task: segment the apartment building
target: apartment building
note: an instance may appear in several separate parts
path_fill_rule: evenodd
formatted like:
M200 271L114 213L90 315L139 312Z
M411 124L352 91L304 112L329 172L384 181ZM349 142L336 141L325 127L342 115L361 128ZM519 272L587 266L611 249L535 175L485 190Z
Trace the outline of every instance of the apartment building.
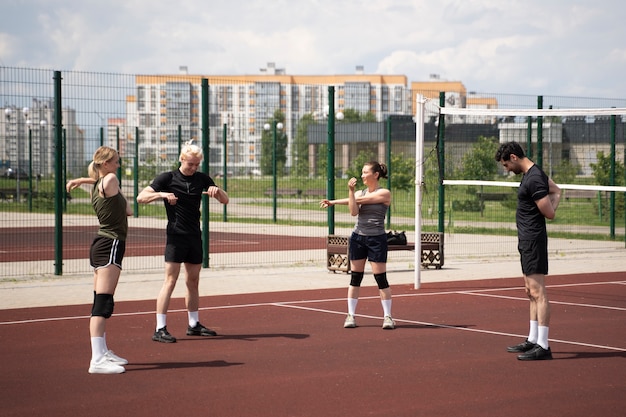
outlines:
M283 116L283 132L288 138L287 167L291 166L291 148L299 120L307 114L322 123L327 118L329 86L335 87L335 112L351 109L358 112L373 114L377 121L385 120L387 116L412 114L411 96L405 75L380 75L364 74L360 66L355 74L341 75L289 75L270 62L259 74L214 76L190 75L184 71L180 74L136 76L137 96L127 98L128 117L135 117L140 134L139 153L141 161L177 159L179 136L184 141L201 139L201 84L203 78L208 80L209 88L208 106L209 112L210 164L218 163L223 159L225 134L229 169L236 175L246 175L258 169L261 156L261 140L266 124L272 121L277 111Z

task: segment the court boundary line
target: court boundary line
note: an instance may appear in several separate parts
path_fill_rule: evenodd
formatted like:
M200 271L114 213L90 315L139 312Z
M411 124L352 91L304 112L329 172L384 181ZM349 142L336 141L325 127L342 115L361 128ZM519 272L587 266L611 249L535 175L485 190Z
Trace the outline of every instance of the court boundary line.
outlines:
M244 308L269 306L283 308L287 308L331 314L342 315L346 314L344 310L340 311L309 307L303 304L315 304L331 302L344 302L346 297L320 299L254 303L205 307L198 309L203 311L214 310L224 310L234 308ZM506 287L504 288L493 288L469 290L440 291L425 293L414 293L393 295L396 297L417 297L439 295L464 295L506 299L511 299L517 301L527 301L527 298L488 294L495 291L506 291L523 289L523 287ZM525 335L495 331L484 329L479 329L398 318L394 317L395 322L420 325L426 327L468 331L475 333L511 337L525 337ZM1 322L0 325L28 324L45 322L90 319L89 315L57 317ZM568 345L581 346L620 352L626 352L626 348L580 342L570 340L556 339L550 338L549 342L562 343ZM547 287L569 287L612 284L613 285L625 285L625 281L602 281L598 282L587 282L572 284L558 284ZM626 311L624 308L587 304L550 301L555 304L622 311ZM125 317L155 314L155 310L124 313L117 313L116 316ZM356 317L377 320L381 317L371 315L357 314ZM360 297L361 300L370 300L379 299L378 295ZM187 313L186 308L171 310L167 313Z
M432 323L413 320L399 319L394 316L394 321L410 324L416 324L429 327L438 328L467 331L477 333L504 336L511 336L524 338L527 335L522 335L488 330L468 328L466 327ZM599 345L580 342L549 338L549 341L573 345L598 348L603 349L622 352L626 352L626 348L617 347L605 345ZM319 312L345 315L345 311L339 312L335 311L301 306L282 304L277 304L276 306ZM379 316L356 314L357 317L380 320Z
M527 301L528 298L491 295L487 294L480 294L486 292L516 290L524 289L522 287L506 287L502 288L493 288L470 290L439 291L426 293L419 293L401 294L393 295L394 298L409 297L417 297L439 295L470 295L510 299L518 301ZM224 309L254 307L272 305L305 304L327 302L332 302L345 301L345 297L335 298L305 300L274 302L252 303L244 304L201 307L199 311L217 310ZM90 315L80 315L82 316L52 317L35 319L0 322L0 326L4 325L23 324L54 321L72 320L89 319ZM601 281L599 282L590 282L575 284L558 284L551 287L567 287L583 285L626 284L626 281ZM156 310L127 313L115 313L115 316L123 316L121 317L140 315L155 314ZM563 302L562 304L595 308L617 309L619 311L626 310L618 307L598 306ZM359 297L359 300L366 300L379 299L378 295ZM175 309L167 311L169 313L178 313L187 312L187 309ZM45 308L66 307L63 305L58 306L44 306L35 308ZM129 303L148 300L130 300L123 303ZM208 296L202 297L220 297L218 296ZM551 301L551 303L560 303L556 302ZM293 292L289 290L287 292Z

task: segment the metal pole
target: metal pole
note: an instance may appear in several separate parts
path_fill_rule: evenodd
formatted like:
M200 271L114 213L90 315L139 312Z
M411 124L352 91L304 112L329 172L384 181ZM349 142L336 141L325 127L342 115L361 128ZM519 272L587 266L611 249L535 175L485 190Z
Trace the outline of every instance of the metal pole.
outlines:
M209 154L209 86L208 79L204 78L201 81L202 129L202 148L203 152L202 171L208 174L209 168L208 164ZM210 247L209 242L209 200L207 195L203 193L202 198L202 211L201 209L202 227L203 255L203 267L208 269L209 263L209 251Z
M223 126L223 191L227 192L227 155L227 149L228 151L227 144L227 125L226 122ZM223 206L223 221L227 223L227 206L225 203Z
M135 126L135 141L134 152L133 175L134 194L133 197L133 214L136 219L139 215L139 206L137 200L137 196L139 192L138 174L139 164L139 144L138 146L139 138L139 128Z
M528 158L532 159L532 153L533 155L532 148L532 116L528 116L527 119L527 141L526 139L527 145L527 154Z
M386 155L388 171L388 178L387 182L388 184L388 188L391 193L392 189L392 184L391 151L391 120L388 115L386 122ZM391 228L391 204L387 211L387 228Z
M62 129L62 140L63 170L62 168L63 175L62 180L62 184L67 184L67 145L66 147L67 139L67 134L66 129ZM66 212L67 202L67 196L68 194L65 188L63 188L63 211Z
M415 228L414 275L414 288L419 290L421 281L421 210L422 192L424 157L424 111L425 101L422 95L418 94L416 98L416 152L415 169L416 177L415 188L416 192L415 197Z
M54 180L55 186L55 196L54 200L55 216L55 275L62 275L63 259L63 203L62 201L65 188L63 183L62 168L63 148L62 133L62 90L61 85L62 77L60 71L54 71L54 104L55 108L54 117L54 124L55 146L54 150L55 156L55 176Z
M178 151L177 155L180 155L182 147L182 127L179 123L177 130L177 135ZM179 167L180 165L180 160L179 162Z
M29 212L32 212L32 197L33 192L32 183L32 131L29 125L28 139L29 153L29 170L28 177L29 187L28 202L28 206Z
M16 184L16 199L15 201L19 204L21 201L21 195L20 179L21 175L20 152L20 133L18 128L19 126L19 121L18 114L16 114L16 134L15 138L16 138L17 161Z
M335 199L335 150L335 122L334 99L335 90L334 86L328 86L328 117L327 160L327 199L331 201ZM335 215L334 206L330 206L327 213L328 219L328 232L330 236L335 233Z
M120 150L120 130L118 125L116 128L116 148L119 153ZM117 170L117 175L121 188L122 182L122 171L121 164L122 166L121 162L120 165Z
M444 231L445 209L445 189L443 183L445 175L445 153L444 144L445 122L445 115L440 114L439 116L438 137L438 154L439 176L439 183L438 190L439 188L438 209L439 210L438 217L438 232L443 233ZM445 92L440 92L439 99L439 103L440 107L445 107ZM419 238L421 241L421 235L415 238Z
M277 132L277 121L273 119L272 128L273 135L272 150L272 166L273 188L273 222L276 223L277 221L277 162L276 158Z
M543 169L543 116L538 116L537 119L537 165ZM537 109L543 109L543 96L538 96L538 102Z
M615 187L616 163L616 116L612 115L610 119L610 142L611 140L610 149L610 185ZM613 241L615 238L615 192L611 190L609 205L610 203L609 217L610 237Z

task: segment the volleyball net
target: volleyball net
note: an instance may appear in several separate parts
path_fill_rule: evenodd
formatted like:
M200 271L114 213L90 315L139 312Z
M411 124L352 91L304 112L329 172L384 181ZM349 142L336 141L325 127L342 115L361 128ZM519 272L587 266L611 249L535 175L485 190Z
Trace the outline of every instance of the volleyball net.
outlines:
M517 197L515 189L521 178L505 171L495 159L495 152L501 143L512 141L520 143L527 156L542 168L562 189L562 199L555 219L547 222L551 252L575 251L604 253L609 249L624 248L626 217L624 206L626 183L624 167L626 108L558 109L510 109L439 107L433 100L423 99L421 105L423 129L417 136L423 135L422 150L416 149L417 171L416 214L416 231L428 228L446 232L446 252L457 255L483 259L506 256L517 256L515 216ZM418 116L415 121L420 125L420 101L418 97Z

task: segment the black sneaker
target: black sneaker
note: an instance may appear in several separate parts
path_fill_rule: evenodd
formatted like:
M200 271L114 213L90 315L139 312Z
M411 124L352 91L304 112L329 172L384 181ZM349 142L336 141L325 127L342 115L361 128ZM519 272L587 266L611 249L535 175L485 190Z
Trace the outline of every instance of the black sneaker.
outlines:
M552 360L552 354L550 348L546 349L537 344L534 348L517 356L518 360L526 361L535 360Z
M532 349L536 346L536 344L528 341L529 340L525 340L525 341L517 345L507 347L507 352L514 353L521 353L526 352Z
M155 341L165 343L174 343L176 342L176 338L174 337L168 332L166 327L164 327L154 332L156 333L152 336L152 340Z
M204 326L200 323L199 322L193 327L188 326L187 333L185 333L189 336L217 336L216 332Z

